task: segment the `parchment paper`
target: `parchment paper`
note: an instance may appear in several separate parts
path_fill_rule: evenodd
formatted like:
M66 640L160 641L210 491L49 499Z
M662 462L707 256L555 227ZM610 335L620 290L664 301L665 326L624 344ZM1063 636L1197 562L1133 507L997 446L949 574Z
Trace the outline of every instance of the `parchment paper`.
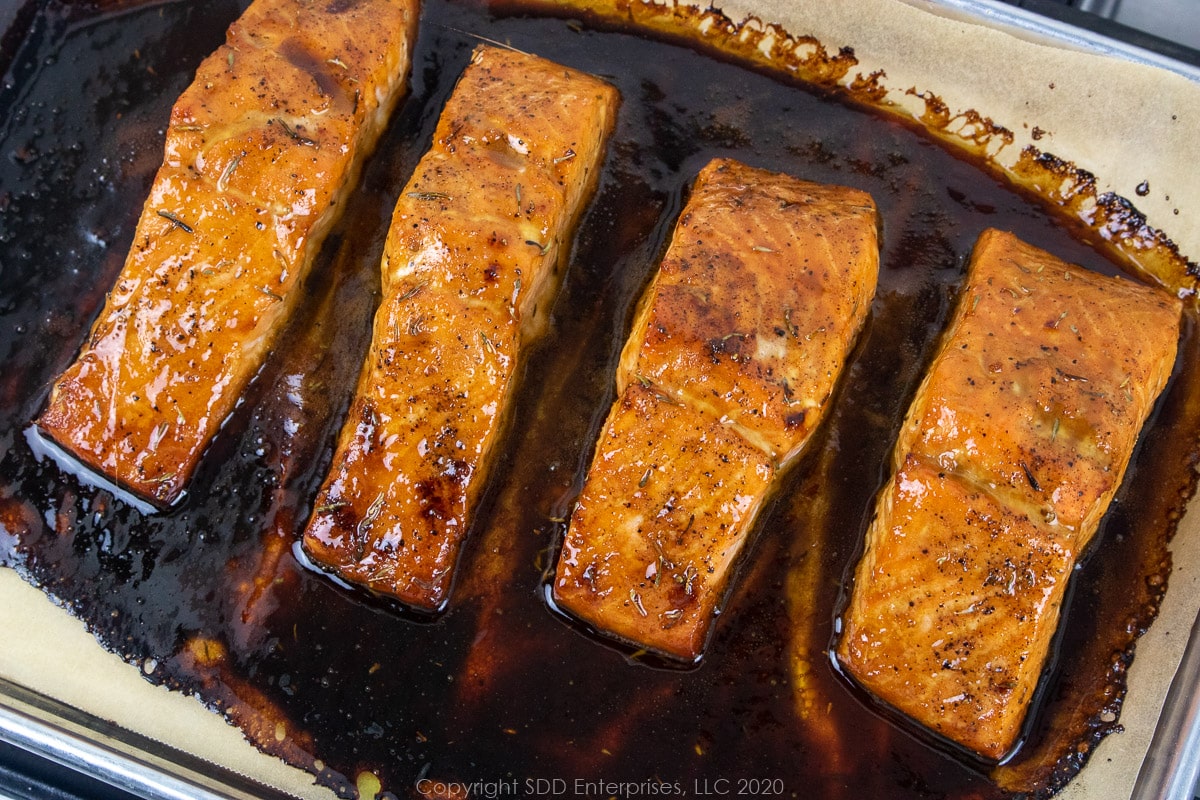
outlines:
M882 68L890 99L918 111L920 103L905 90L935 91L954 113L973 108L1016 133L1016 142L999 155L1000 161L1014 162L1021 146L1031 143L1097 175L1099 191L1111 190L1131 200L1194 262L1200 255L1200 85L1155 68L1035 43L938 13L936 3L892 0L731 0L720 5L734 21L749 15L780 24L792 35L813 35L830 50L852 46L860 65L848 78ZM300 797L329 798L333 793L312 786L311 776L256 752L235 729L194 700L153 686L133 667L102 651L82 625L7 570L0 570L0 627L6 643L0 649L0 675L97 716L248 775ZM1062 795L1070 800L1128 798L1200 601L1200 518L1194 506L1179 528L1173 547L1175 566L1158 621L1139 642L1121 722L1126 730L1106 738L1087 766ZM1148 182L1149 195L1138 197L1135 187Z

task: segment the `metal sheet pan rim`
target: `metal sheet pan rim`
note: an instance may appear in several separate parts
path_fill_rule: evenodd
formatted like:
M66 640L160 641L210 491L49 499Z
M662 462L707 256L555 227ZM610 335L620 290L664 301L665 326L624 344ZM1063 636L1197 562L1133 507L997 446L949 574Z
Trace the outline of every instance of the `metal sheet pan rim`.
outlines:
M154 743L82 712L78 712L55 700L0 677L0 739L76 772L86 774L107 784L150 800L253 800L283 796L259 784L245 785L250 781L215 765L207 764L186 766L182 762L184 755L164 744L154 748Z
M1074 27L1064 22L1036 14L1020 7L1007 5L996 0L904 0L912 5L936 13L958 13L971 22L984 25L1045 44L1069 48L1121 59L1173 72L1200 84L1200 68L1147 49L1092 31Z
M1135 784L1131 800L1190 800L1194 797L1197 778L1200 774L1200 690L1200 616L1198 616L1190 632L1183 659L1169 688L1153 738Z

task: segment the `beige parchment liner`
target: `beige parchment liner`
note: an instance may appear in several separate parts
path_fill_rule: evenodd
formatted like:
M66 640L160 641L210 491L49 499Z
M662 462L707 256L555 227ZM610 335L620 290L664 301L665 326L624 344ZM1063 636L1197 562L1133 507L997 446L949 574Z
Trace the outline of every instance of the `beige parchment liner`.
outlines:
M1156 68L1035 43L940 13L935 3L888 0L736 0L721 5L733 21L750 16L774 23L795 36L813 36L831 52L851 46L858 63L845 78L847 82L879 70L888 101L920 115L926 102L908 91L935 93L949 109L949 130L970 133L971 120L961 112L976 110L1015 134L1010 145L989 148L1000 165L1015 165L1022 147L1031 143L1096 175L1098 192L1111 191L1133 200L1152 226L1165 232L1191 262L1200 257L1200 183L1200 85ZM312 785L312 776L259 753L235 729L195 700L148 684L140 670L103 651L77 621L6 569L0 571L0 627L6 638L0 653L0 675L94 715L252 777L301 798L329 798L334 794ZM1060 796L1074 800L1129 797L1148 746L1168 687L1179 662L1200 602L1200 516L1193 507L1181 524L1173 544L1174 569L1158 619L1138 644L1121 721L1125 731L1106 737L1086 767ZM1150 188L1145 197L1135 191L1144 181Z

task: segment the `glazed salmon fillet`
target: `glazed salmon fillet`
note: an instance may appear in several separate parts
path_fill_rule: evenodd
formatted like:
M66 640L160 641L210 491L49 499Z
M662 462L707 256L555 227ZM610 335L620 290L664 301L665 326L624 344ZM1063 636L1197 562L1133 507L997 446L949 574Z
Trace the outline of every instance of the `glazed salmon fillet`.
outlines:
M1174 366L1182 303L1163 291L1082 270L1000 231L988 230L976 243L958 308L935 359L914 400L896 446L893 477L882 491L866 540L836 653L843 668L875 697L987 760L1000 760L1015 747L1059 621L1060 608L1071 572L1120 484L1140 430Z
M417 0L256 0L229 29L225 44L200 64L193 82L174 104L167 131L164 157L139 220L127 260L76 361L56 381L37 427L79 460L114 483L162 506L179 498L205 448L235 406L303 292L303 280L404 87L418 15Z
M414 172L395 207L382 261L384 296L375 320L372 343L347 422L302 542L314 563L349 581L420 611L434 612L446 605L461 544L469 529L511 399L525 343L543 327L571 234L595 184L619 100L617 90L603 81L534 56L494 47L478 48L442 112L432 146Z
M617 373L617 392L562 547L552 588L556 604L601 633L672 658L691 661L699 659L740 549L779 471L797 457L821 419L874 297L878 271L877 216L871 196L853 189L816 184L719 158L701 170L658 272L644 296Z

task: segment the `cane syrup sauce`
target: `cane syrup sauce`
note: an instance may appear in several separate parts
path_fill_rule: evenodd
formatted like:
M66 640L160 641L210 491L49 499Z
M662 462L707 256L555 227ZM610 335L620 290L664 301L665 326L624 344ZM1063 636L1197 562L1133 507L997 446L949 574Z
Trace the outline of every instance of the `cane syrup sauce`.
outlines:
M973 241L985 227L1003 227L1067 260L1110 274L1122 271L1120 258L1082 226L916 128L820 89L798 84L680 44L587 19L436 0L425 4L408 98L387 129L307 283L307 297L240 405L215 440L179 504L148 515L33 453L26 435L56 375L72 360L120 267L160 155L168 109L244 5L225 0L209 4L42 4L19 13L0 57L0 364L0 558L84 622L102 644L160 684L194 694L238 724L259 747L309 771L340 795L416 796L419 778L458 781L594 780L635 782L646 796L767 778L757 789L792 797L991 798L1054 793L1117 722L1134 639L1153 619L1171 565L1167 542L1193 488L1200 387L1195 368L1178 369L1145 431L1124 484L1072 583L1059 641L1020 751L1002 767L983 764L889 716L838 675L825 654L901 420L951 311ZM700 666L669 670L593 639L546 608L544 584L613 392L613 373L637 298L652 274L696 171L715 155L871 192L883 219L878 296L827 421L765 509ZM449 611L434 621L411 618L300 565L294 549L350 400L379 294L379 258L392 206L430 138L442 104L481 36L606 77L624 98L598 190L579 228L547 333L528 357L499 464L462 560ZM1186 315L1179 364L1200 361L1192 312Z

